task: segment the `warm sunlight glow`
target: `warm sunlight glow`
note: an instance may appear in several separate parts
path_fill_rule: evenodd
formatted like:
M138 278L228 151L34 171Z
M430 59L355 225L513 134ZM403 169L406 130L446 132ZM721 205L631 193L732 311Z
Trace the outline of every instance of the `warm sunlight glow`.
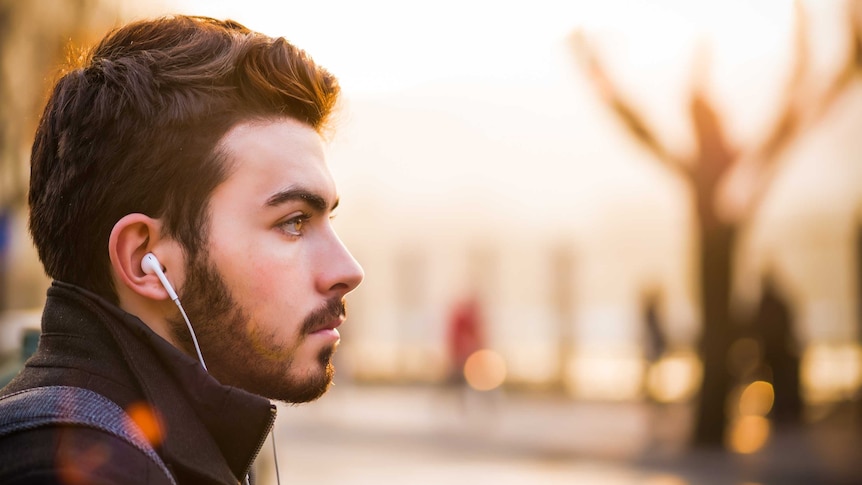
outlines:
M747 386L740 396L739 405L739 414L742 416L766 416L772 408L774 401L774 390L772 384L764 381L755 381Z
M862 346L854 343L826 344L821 343L811 345L803 354L801 365L801 382L804 394L809 401L813 403L833 402L852 398L862 386Z
M553 0L510 2L444 0L406 3L395 0L371 0L364 2L333 0L324 4L270 0L248 0L241 2L226 0L162 0L182 12L234 18L262 32L284 36L312 54L315 59L337 73L348 91L389 92L436 82L544 83L549 77L572 67L564 65L561 48L565 38L576 28L584 28L597 33L610 32L618 42L625 32L626 59L633 62L632 68L656 70L678 62L695 43L696 36L703 34L722 39L717 47L721 60L751 57L752 45L763 45L784 23L773 21L777 11L788 11L783 0L761 1L753 5L743 0L729 0L721 2L692 2L688 0L661 0L649 2L630 0L561 2Z
M702 374L702 366L700 360L693 350L675 352L663 357L649 368L647 379L647 388L649 393L655 400L666 403L675 402L682 402L691 398L699 390Z
M483 349L475 352L469 356L464 366L464 376L470 387L479 391L488 391L497 388L505 381L506 375L506 363L500 354L490 349Z
M595 400L622 401L634 399L641 394L642 379L646 363L635 349L597 349L581 349L571 361L569 370L570 380L566 382L568 391L577 398Z
M310 53L316 60L337 74L348 92L390 92L437 82L486 82L490 80L513 82L541 82L555 66L548 48L555 42L560 42L576 23L583 5L549 0L510 2L439 0L432 2L402 2L395 0L370 0L362 2L335 0L324 3L308 2L285 2L278 0L249 0L238 2L227 0L173 0L182 12L234 18L252 28L269 34L282 35ZM528 63L529 69L516 67Z
M71 198L39 196L40 177L52 188L70 177L103 189L95 175L116 170L115 157L131 165L169 163L163 173L194 170L209 137L212 155L226 152L218 130L199 137L196 128L282 117L304 125L307 105L283 90L283 82L311 92L324 68L341 87L320 140L293 146L288 140L259 140L249 157L203 159L224 182L211 190L219 201L231 186L242 196L233 211L202 211L225 228L233 214L249 214L243 253L225 231L209 231L200 252L212 250L206 275L220 278L237 315L260 340L275 336L272 326L300 322L317 306L353 287L356 260L365 274L361 285L344 296L348 310L333 363L335 387L307 407L279 402L278 423L256 461L257 483L274 485L279 465L290 484L400 484L771 485L851 479L862 467L862 34L862 0L0 0L0 107L0 365L0 382L62 343L56 341L27 362L19 353L21 323L39 329L45 307L47 331L58 298L51 245L92 246L90 254L164 248L179 289L192 261L168 234L151 233L166 221L151 219L108 247L110 220L78 243L60 238L71 224L54 224L41 236L28 229L28 195L49 201L47 213L57 215L114 201L104 218L135 204L80 190ZM214 474L240 474L251 453L240 439L221 450L221 433L194 444L151 406L139 401L125 409L135 428L157 449L227 459L205 465ZM116 449L99 444L88 447L64 438L56 442L57 467L64 483L84 483L106 464L123 467ZM150 342L175 305L138 296L134 281L124 277L115 291L120 307L94 316L139 313L144 343ZM124 119L117 126L189 143L160 147L158 161L130 135L92 141L66 134L89 130L99 113ZM69 71L54 99L49 98L61 55L97 41L113 25L119 28L117 58L91 51L85 68ZM311 337L260 343L296 354L296 378L308 380L321 369L310 359L324 341ZM295 187L338 201L337 218L304 202L266 208L271 192ZM173 44L196 38L191 23L220 32L185 55L165 55L148 35ZM58 140L37 137L36 151L56 173L30 165L39 119ZM294 282L275 307L252 290ZM148 194L183 213L199 208L160 190ZM139 39L127 37L121 25L160 17ZM218 336L201 340L201 354L220 358ZM279 225L292 217L309 221L292 237ZM303 170L290 174L271 166L284 155ZM205 95L236 94L227 113ZM216 328L229 322L191 315L191 322ZM176 14L230 20L245 26L180 18ZM288 273L257 265L278 257ZM258 180L258 161L279 180ZM263 389L272 368L245 387ZM45 104L65 119L39 118ZM200 416L211 425L220 401ZM288 61L299 49L311 63ZM192 178L178 185L208 188ZM62 279L87 284L82 274Z
M759 416L743 416L733 422L730 430L728 446L732 451L742 454L750 454L762 449L767 442L770 434L770 423L766 418Z

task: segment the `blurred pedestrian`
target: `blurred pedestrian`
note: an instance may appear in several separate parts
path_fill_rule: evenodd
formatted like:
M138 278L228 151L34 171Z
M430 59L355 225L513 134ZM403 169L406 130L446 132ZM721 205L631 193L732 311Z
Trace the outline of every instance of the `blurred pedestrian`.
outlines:
M459 386L466 386L465 375L465 366L469 357L484 347L483 323L478 301L475 297L469 297L457 303L453 309L450 316L447 336L450 364L450 382Z
M755 330L761 336L764 362L768 379L772 381L774 392L774 403L770 414L774 421L781 424L798 425L802 423L802 404L800 384L800 359L797 341L794 336L794 317L788 297L781 289L775 277L770 275L764 278L763 291L755 322Z

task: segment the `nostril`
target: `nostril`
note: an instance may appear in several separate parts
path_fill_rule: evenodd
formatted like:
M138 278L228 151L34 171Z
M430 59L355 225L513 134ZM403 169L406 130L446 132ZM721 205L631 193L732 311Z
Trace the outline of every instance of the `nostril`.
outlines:
M337 291L345 290L349 290L350 286L346 283L342 282L338 282L340 283L337 283L330 288L334 291L339 290Z

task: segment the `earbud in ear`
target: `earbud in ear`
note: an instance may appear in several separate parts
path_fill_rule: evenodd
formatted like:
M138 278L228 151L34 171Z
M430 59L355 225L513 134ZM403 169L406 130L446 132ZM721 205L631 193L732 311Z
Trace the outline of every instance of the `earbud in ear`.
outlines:
M151 275L155 273L172 300L178 307L190 333L199 360L205 371L208 371L203 358L195 333L187 316L181 304L177 295L163 272L161 264L153 253L148 253L144 255L141 263L141 267L144 273Z
M141 267L145 274L155 274L158 278L172 300L176 301L178 297L176 293L167 279L162 269L161 264L153 253L148 253L143 256Z
M143 271L147 274L157 274L162 271L161 265L156 256L152 253L146 253L142 260L141 266Z

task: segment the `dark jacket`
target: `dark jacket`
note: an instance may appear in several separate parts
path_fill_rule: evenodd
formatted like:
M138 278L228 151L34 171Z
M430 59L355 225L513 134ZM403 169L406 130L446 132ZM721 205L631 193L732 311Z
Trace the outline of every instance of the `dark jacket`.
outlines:
M236 483L244 478L275 420L275 408L268 400L236 388L222 385L206 373L196 360L182 353L156 334L138 319L90 292L56 281L49 290L42 321L42 335L37 352L28 360L24 369L0 394L4 395L23 389L51 385L75 386L91 390L103 395L127 411L152 436L156 450L180 484ZM18 433L0 440L0 483L82 483L137 484L165 483L162 474L142 452L109 434L88 428L59 426ZM156 425L148 425L148 414L158 417Z

